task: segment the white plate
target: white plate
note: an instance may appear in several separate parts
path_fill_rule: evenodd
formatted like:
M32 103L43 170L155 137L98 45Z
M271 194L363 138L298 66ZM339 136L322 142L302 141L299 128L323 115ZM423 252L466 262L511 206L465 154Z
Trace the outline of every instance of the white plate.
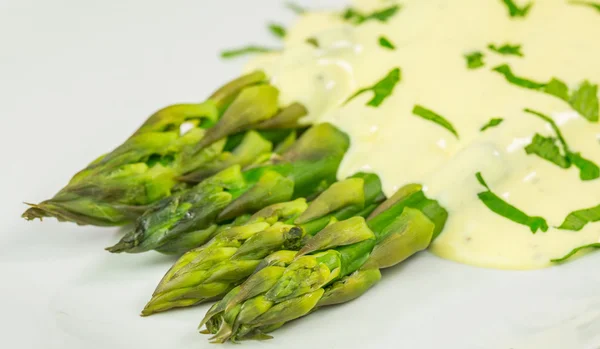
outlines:
M208 307L204 306L143 318L137 316L154 287L174 259L153 253L142 255L111 255L102 250L119 238L115 230L62 224L52 221L28 223L19 218L23 200L37 202L52 195L71 175L95 157L119 143L156 108L175 102L201 100L221 83L239 74L243 61L223 62L216 56L220 50L252 43L278 45L265 29L269 20L288 23L295 17L277 0L164 1L130 0L78 1L6 0L0 4L0 100L2 167L0 258L0 315L2 348L54 348L61 349L126 348L210 348L206 337L196 333L196 326ZM275 339L268 342L244 342L243 347L329 348L560 349L600 349L600 253L556 268L530 272L510 272L480 269L447 262L426 253L384 273L383 281L358 301L327 309L290 324L274 333ZM342 6L344 1L313 1L313 7Z

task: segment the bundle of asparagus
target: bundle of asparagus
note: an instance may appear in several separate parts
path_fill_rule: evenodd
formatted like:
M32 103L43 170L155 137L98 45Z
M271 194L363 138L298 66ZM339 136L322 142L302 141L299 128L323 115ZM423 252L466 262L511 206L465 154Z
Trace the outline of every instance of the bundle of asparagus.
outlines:
M237 218L243 220L245 214L254 213L272 204L288 201L293 199L310 197L325 189L336 180L337 169L349 145L348 136L329 124L323 123L310 128L280 156L271 158L267 163L241 171L240 165L234 165L203 181L195 187L159 201L140 217L134 230L124 236L120 242L107 249L112 252L124 252L137 253L154 249L164 253L182 253L203 244L219 231L218 224L228 222Z
M293 257L271 265L266 265L239 286L234 288L210 309L199 326L207 326L205 333L213 333L212 341L220 343L229 340L233 341L245 339L264 339L271 338L267 334L288 322L303 316L324 306L346 302L359 297L375 284L381 277L379 269L389 267L401 262L416 252L426 249L442 230L448 214L436 201L426 198L419 185L411 185L401 189L371 214L367 220L357 217L336 223L318 233L307 242ZM343 229L342 235L336 225L351 225L353 229Z
M61 221L104 226L122 225L135 222L135 227L108 251L135 253L155 250L165 253L183 254L162 279L141 315L148 315L174 308L191 306L207 300L218 300L202 320L214 342L268 337L267 333L322 306L347 302L363 294L381 278L379 269L389 267L428 247L444 226L448 214L437 202L426 198L419 185L407 185L385 202L379 178L375 174L360 173L336 183L337 170L349 145L348 136L326 122L307 129L297 123L307 110L297 102L281 109L278 103L278 92L260 71L233 80L215 92L204 103L172 105L155 113L128 139L113 151L100 157L78 173L53 198L31 206L23 215L27 219L54 217Z
M167 107L155 113L129 138L113 151L98 158L74 176L53 198L31 206L22 216L29 220L46 217L54 217L61 221L70 221L83 225L116 226L133 222L153 203L187 186L180 181L199 181L235 164L243 167L266 160L271 156L275 143L280 143L279 148L284 147L294 140L294 131L267 131L298 128L296 121L307 113L303 106L294 104L282 109L278 105L278 90L268 82L265 73L255 72L232 81L216 91L205 102L194 104L178 104Z
M332 185L308 205L304 198L268 206L251 216L244 224L226 227L218 232L208 243L183 255L167 273L160 282L151 299L142 312L144 316L177 307L184 307L197 304L210 299L218 298L243 281L257 269L261 269L269 265L282 265L290 263L296 253L288 249L299 249L309 237L324 229L336 229L341 236L354 227L334 222L356 216L368 216L384 198L379 178L373 174L359 173L349 178Z

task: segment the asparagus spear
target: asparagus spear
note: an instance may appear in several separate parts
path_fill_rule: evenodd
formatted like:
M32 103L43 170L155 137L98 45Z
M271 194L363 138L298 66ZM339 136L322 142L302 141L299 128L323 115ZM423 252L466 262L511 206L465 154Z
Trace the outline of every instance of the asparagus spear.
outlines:
M306 239L326 227L330 222L348 218L356 215L365 216L374 210L377 204L384 199L379 178L373 174L359 173L346 180L334 184L308 205L303 197L293 201L271 205L254 214L244 225L236 226L224 230L216 235L206 244L183 255L161 280L152 297L142 312L144 316L174 308L194 305L209 299L219 297L244 280L259 267L263 268L268 265L281 265L288 264L296 253L284 250L298 249ZM345 226L334 225L338 231Z
M294 198L309 197L323 190L336 180L337 169L349 145L348 136L330 124L324 123L310 128L282 155L273 159L267 164L255 167L242 172L240 166L235 165L202 182L193 188L164 199L151 207L138 221L134 230L124 236L119 243L109 248L109 252L122 252L137 253L154 249L166 253L182 253L202 245L212 237L211 227L218 223L225 223L241 215L254 213L271 204L288 201Z
M251 276L242 284L235 288L211 308L200 325L206 325L208 332L213 333L212 342L234 341L244 339L263 339L270 338L266 333L275 330L287 322L306 315L320 307L349 301L363 294L380 279L379 269L389 267L401 262L413 254L427 248L442 230L448 213L435 201L426 198L418 185L401 191L402 195L395 195L382 205L387 208L366 221L358 216L336 224L352 221L354 228L350 234L340 234L329 228L318 233L300 249L291 263L285 267L277 265L266 267Z
M261 155L271 153L272 145L254 132L249 132L240 148L230 152L225 151L226 137L241 131L246 131L258 125L280 127L290 125L307 111L296 105L284 109L278 114L278 90L267 82L265 73L255 72L232 81L215 92L205 102L194 104L176 104L160 110L148 118L144 124L129 138L113 151L98 158L74 176L53 198L31 206L22 216L28 220L53 216L60 221L71 221L81 225L88 224L103 226L121 225L132 222L147 209L148 205L172 194L178 184L178 177L200 168L206 176L237 163L245 166ZM192 128L183 132L184 124Z

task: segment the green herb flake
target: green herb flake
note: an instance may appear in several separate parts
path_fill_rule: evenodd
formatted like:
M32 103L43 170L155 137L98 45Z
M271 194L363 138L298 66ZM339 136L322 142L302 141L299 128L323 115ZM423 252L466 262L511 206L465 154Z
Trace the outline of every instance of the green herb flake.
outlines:
M468 69L477 69L484 66L485 65L484 61L484 57L483 53L478 51L474 51L466 54L464 56L466 60L466 64Z
M503 64L494 68L491 70L502 74L509 83L525 88L542 92L557 97L566 102L576 111L590 122L597 122L599 119L599 113L598 86L587 81L583 81L575 90L570 91L567 85L562 81L556 78L552 78L548 83L537 82L521 77L515 75L508 64Z
M594 180L600 177L600 167L591 161L582 157L579 153L575 153L569 152L568 155L569 160L580 170L580 180L585 181Z
M490 128L492 128L497 126L501 124L504 120L505 119L499 118L494 118L492 119L482 127L481 127L480 131L482 132Z
M242 48L223 51L221 53L221 58L234 58L240 56L251 54L257 54L271 52L275 51L275 49L258 46L250 45Z
M593 8L600 12L600 2L582 1L570 1L571 4L578 5L586 6L592 8Z
M568 102L576 111L588 120L594 122L598 121L599 117L598 86L584 80L572 94Z
M293 2L286 2L286 7L294 12L299 15L302 15L306 13L307 11L306 9L299 5Z
M579 231L589 223L594 222L600 221L600 205L590 208L578 210L570 213L559 227L557 227L558 229L575 231Z
M550 124L556 135L556 139L551 137L546 137L536 134L533 139L531 144L525 147L526 154L534 154L565 169L570 168L573 164L580 170L580 180L585 181L593 180L600 177L600 167L591 161L582 157L580 153L571 151L564 138L560 130L554 121L548 116L536 111L529 109L525 109L524 111L540 118ZM561 153L556 141L559 142L563 149L563 153Z
M497 46L494 44L490 44L488 45L488 49L501 55L512 55L516 56L523 57L523 53L521 51L521 45L512 45L507 43L501 46Z
M516 223L528 226L534 235L539 229L545 232L548 230L548 225L545 219L541 217L532 217L526 214L522 211L511 205L495 194L491 191L480 172L477 172L476 177L480 184L488 190L477 194L479 198L491 211L508 219Z
M521 7L520 7L512 0L502 0L502 1L506 6L509 12L510 17L515 18L521 17L522 18L526 16L530 10L533 5L532 1L528 3Z
M566 156L560 153L560 148L556 144L556 139L551 137L545 137L538 134L535 134L534 138L533 138L531 143L525 147L525 150L528 155L535 154L541 158L551 162L562 168L566 169L570 167L571 163Z
M310 37L306 39L305 42L315 47L316 48L320 48L318 40L314 37Z
M419 105L415 105L412 112L414 115L422 117L422 118L433 122L443 127L449 131L457 137L455 138L459 138L458 133L450 122L440 115L424 107Z
M286 36L286 32L287 33L285 28L279 24L274 23L270 23L268 27L269 31L275 36L279 38L283 38Z
M400 9L400 5L394 5L387 8L382 9L369 14L365 14L355 9L351 8L346 9L342 15L343 19L355 25L358 25L370 20L376 20L382 22L386 22L397 13Z
M569 101L569 90L567 85L562 81L555 78L552 78L549 83L546 84L542 89L543 92L557 97L565 101Z
M379 41L379 45L383 47L391 50L395 50L395 45L385 37L384 36L380 36L378 40Z
M544 88L548 84L537 82L516 76L512 71L509 65L503 64L492 69L492 71L495 71L503 75L508 82L518 86L523 87L528 89L532 89L536 90Z
M564 262L569 259L580 251L588 249L599 249L600 247L600 243L594 243L586 245L585 245L578 247L574 249L566 255L560 258L551 260L552 263L560 263Z
M392 93L394 88L401 79L401 72L400 68L394 68L381 80L372 86L358 90L357 92L347 99L345 103L347 103L356 97L366 92L371 91L374 93L374 96L366 105L374 107L377 107L381 105L385 99L389 97Z

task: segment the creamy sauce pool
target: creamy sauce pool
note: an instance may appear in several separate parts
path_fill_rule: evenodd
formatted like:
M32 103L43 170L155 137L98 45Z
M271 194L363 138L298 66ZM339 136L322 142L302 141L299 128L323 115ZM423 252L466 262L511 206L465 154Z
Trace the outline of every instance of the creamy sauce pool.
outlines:
M571 211L596 206L600 201L600 180L581 182L576 166L566 170L524 151L536 132L547 137L555 135L548 124L523 110L528 107L551 116L558 124L570 147L596 163L600 163L600 124L589 122L558 98L510 84L491 68L507 62L517 75L545 83L555 76L573 87L585 79L600 83L600 14L589 8L571 5L565 0L537 0L526 18L510 18L502 0L404 0L400 11L387 22L369 21L357 26L349 25L333 12L305 14L287 33L284 52L265 55L250 64L249 69L265 69L281 89L284 102L301 101L310 109L309 121L329 121L350 134L352 144L339 172L340 179L359 171L373 171L381 176L388 196L407 183L423 183L429 196L440 201L451 214L443 234L432 244L432 252L444 258L484 267L515 269L541 268L551 265L550 259L561 257L575 247L600 241L600 224L589 224L579 232L554 229L533 234L527 226L517 224L489 210L476 196L485 189L476 181L475 172L481 172L494 192L527 214L546 218L550 226L558 226ZM402 78L391 96L376 108L365 105L373 93L363 94L344 105L344 101L360 88L371 86L395 67L401 68ZM412 115L412 109L417 104L425 106L448 119L460 135L459 139L439 125ZM505 43L521 44L524 57L498 55L485 48L491 43L501 45ZM485 53L485 68L467 70L464 54L477 50ZM356 1L353 7L366 11L390 4L380 0ZM503 124L481 133L480 128L494 117L504 118ZM382 34L396 46L395 50L384 49L377 41ZM314 36L320 44L319 50L304 41Z

